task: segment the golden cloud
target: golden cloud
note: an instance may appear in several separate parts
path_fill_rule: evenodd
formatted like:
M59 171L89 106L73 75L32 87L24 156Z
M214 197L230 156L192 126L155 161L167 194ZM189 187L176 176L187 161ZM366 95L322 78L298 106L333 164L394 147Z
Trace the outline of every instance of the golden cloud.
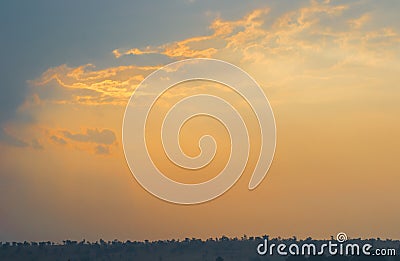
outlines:
M312 62L313 66L320 67L320 57L316 57L316 53L320 54L330 69L346 64L350 62L363 63L367 66L378 63L376 56L382 57L382 61L390 57L399 41L399 34L392 28L383 28L372 31L361 30L371 19L371 13L366 13L357 18L346 21L343 15L344 11L350 9L351 5L334 5L327 1L311 1L310 5L283 14L272 22L268 22L270 12L269 8L254 10L239 20L227 21L218 18L209 26L213 34L202 36L198 36L158 46L148 46L144 49L134 48L125 51L113 50L116 58L126 55L132 55L161 54L174 59L201 57L206 58L223 58L229 61L242 63L251 63L260 65L273 64L274 60L285 58L292 60L307 60ZM342 21L347 27L341 26ZM385 56L381 56L383 51Z
M398 59L392 58L398 54L399 35L392 27L380 28L368 31L366 25L372 18L371 13L366 13L355 19L346 20L342 13L352 7L348 5L335 5L327 1L322 2L311 1L309 5L283 14L270 22L270 8L258 9L254 10L240 19L231 21L227 21L220 18L215 19L210 25L211 35L197 36L158 46L148 46L142 49L136 48L126 50L116 49L112 52L116 58L126 55L137 55L160 54L173 59L194 58L194 57L219 58L241 65L246 69L257 71L256 66L268 72L269 82L273 85L277 82L286 82L290 77L318 76L330 74L354 66L375 67L392 65L398 65ZM61 97L53 97L47 98L37 94L36 100L42 101L50 100L58 104L72 103L90 105L112 104L117 105L125 105L137 85L151 72L155 70L160 66L120 66L97 70L91 63L74 68L64 65L50 68L37 79L30 82L34 87L51 86L62 87L64 91Z
M91 64L87 64L76 68L71 68L66 65L62 65L49 69L45 72L37 79L29 82L32 86L37 87L49 86L56 84L56 86L61 87L68 91L64 93L65 95L59 99L48 99L55 103L73 103L90 105L111 104L121 105L126 103L136 86L150 73L160 66L122 66L96 70L95 66ZM36 93L34 93L38 100L47 100L41 96Z

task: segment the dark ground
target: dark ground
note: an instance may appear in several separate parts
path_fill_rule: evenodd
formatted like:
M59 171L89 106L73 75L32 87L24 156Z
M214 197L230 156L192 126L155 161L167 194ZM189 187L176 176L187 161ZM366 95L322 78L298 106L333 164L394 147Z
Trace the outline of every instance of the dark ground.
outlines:
M338 255L334 256L278 256L276 252L273 256L266 255L262 256L257 253L257 247L267 236L262 237L246 237L230 239L226 237L205 240L195 239L186 239L182 241L173 240L149 242L150 241L140 242L121 242L116 240L107 242L102 240L92 243L84 241L80 242L67 240L60 244L55 244L51 242L14 242L0 243L0 260L117 260L155 260L159 261L176 260L208 260L212 261L216 260L220 261L225 260L246 260L250 261L265 260L281 260L296 261L307 260L311 261L328 260L379 260L400 261L400 241L373 239L364 240L358 239L352 239L344 243L354 243L363 244L368 243L377 248L395 249L397 256L342 256ZM309 238L305 240L298 240L294 238L288 239L272 239L268 240L268 244L277 244L284 243L288 245L295 243L300 246L306 243L313 243L318 246L327 241L320 241Z

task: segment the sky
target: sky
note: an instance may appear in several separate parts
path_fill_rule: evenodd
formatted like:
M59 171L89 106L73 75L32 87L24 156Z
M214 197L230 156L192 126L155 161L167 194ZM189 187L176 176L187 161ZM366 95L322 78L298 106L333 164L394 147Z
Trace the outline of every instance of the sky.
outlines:
M205 238L220 236L264 235L326 238L344 231L350 237L374 237L398 239L400 167L398 163L400 152L400 112L398 76L400 72L400 1L353 1L199 1L193 0L159 1L55 1L41 0L32 2L18 1L3 1L0 5L0 91L0 241L15 241L85 239L153 240L190 237ZM249 164L239 181L225 194L207 203L185 206L165 202L149 194L133 177L125 160L122 144L122 121L129 98L143 79L163 65L188 58L212 58L227 61L245 70L259 83L269 100L276 120L277 142L274 160L266 178L255 190L249 191L247 186L257 158L259 139L251 112L242 107L243 114L248 116L251 144ZM190 174L170 164L158 141L160 116L183 96L201 92L212 92L227 98L233 96L225 86L208 83L195 83L176 87L161 100L150 128L152 157L169 178L188 183L202 182L217 175L227 161L229 137L221 124L208 118L195 119L182 130L182 147L188 155L198 154L197 139L210 131L220 146L213 163L205 169Z

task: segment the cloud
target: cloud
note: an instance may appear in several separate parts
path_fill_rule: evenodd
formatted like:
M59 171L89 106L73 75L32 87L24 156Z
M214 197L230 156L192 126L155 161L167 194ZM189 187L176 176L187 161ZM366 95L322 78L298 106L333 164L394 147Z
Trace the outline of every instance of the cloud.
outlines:
M16 147L20 147L21 148L30 146L31 145L27 142L12 135L6 132L7 131L3 128L0 128L0 141L4 144L10 146Z
M399 49L400 37L395 28L378 26L373 12L367 10L363 13L358 12L354 19L349 19L349 14L355 13L355 6L350 4L338 4L327 1L310 1L309 4L284 13L274 14L274 10L269 8L256 9L239 19L227 20L218 17L209 26L210 34L196 36L156 46L147 46L143 48L115 49L113 53L115 58L130 55L143 56L157 54L176 60L198 57L222 59L240 66L257 77L272 87L286 86L300 78L318 78L349 77L359 72L357 68L380 69L399 67ZM42 104L49 102L58 104L111 105L125 106L133 91L144 78L161 66L118 66L99 70L91 63L74 68L64 65L50 68L37 79L30 81L35 99Z
M343 13L355 7L349 4L334 4L329 1L311 1L309 5L281 14L271 21L271 10L267 8L254 10L241 19L229 21L218 18L214 20L210 26L212 33L208 35L191 37L183 40L155 46L148 46L143 49L135 48L125 50L113 50L116 58L126 55L143 55L157 53L175 59L199 57L210 58L219 58L236 63L268 66L273 69L283 61L292 62L296 64L302 61L308 61L301 67L312 70L337 68L349 65L380 66L386 66L385 61L393 59L393 53L398 54L399 34L392 28L388 27L371 29L372 28L364 26L371 21L372 16L369 12L362 14L357 19L348 19Z
M37 150L42 150L44 149L43 145L41 145L39 141L37 139L33 139L31 143L32 148L36 149Z
M321 76L329 73L330 77L337 71L350 74L347 68L356 66L377 67L398 66L398 46L400 39L398 32L390 27L374 28L368 25L373 18L371 12L360 14L356 19L349 19L348 14L354 6L347 4L334 4L329 1L311 1L308 5L274 16L271 8L255 9L238 20L225 20L218 17L209 26L211 33L207 35L200 35L177 41L143 48L115 49L112 54L117 58L127 55L144 55L160 54L175 60L198 57L222 59L254 71L261 69L268 71L269 85L282 86L289 78ZM133 91L144 78L161 66L118 66L98 70L93 64L86 64L75 68L64 65L50 68L38 78L29 82L33 88L32 95L36 95L34 100L44 104L48 102L59 104L103 105L107 104L125 106Z
M230 21L225 21L219 18L213 21L210 28L214 33L204 36L198 36L154 47L149 46L144 49L133 48L123 52L119 50L114 50L115 57L118 58L124 55L141 55L153 53L157 53L165 55L171 58L185 58L202 57L206 58L213 57L226 50L237 51L237 50L244 51L250 47L264 47L268 46L274 49L281 46L283 51L288 49L281 45L288 41L289 36L302 32L313 25L318 23L320 16L338 16L348 7L344 5L330 6L329 2L321 3L312 1L310 6L286 13L276 19L274 23L268 27L264 26L269 18L270 8L258 9L252 11L241 19ZM290 44L295 43L290 40Z
M116 136L114 132L110 130L106 129L101 130L95 129L87 129L85 133L75 133L75 134L68 131L63 131L62 134L63 134L65 138L75 141L80 142L88 142L100 144L109 145L113 144L116 140Z
M28 142L13 135L8 132L3 128L0 128L0 142L5 145L13 147L22 148L32 148L38 150L42 150L44 149L43 145L39 142L39 140L35 138L30 141L32 142Z
M110 154L110 150L108 146L100 145L99 145L95 147L95 153L99 155L103 155Z
M193 58L200 57L207 58L211 57L219 51L215 47L206 48L201 48L195 49L190 46L193 45L206 42L208 40L212 40L213 36L206 36L202 37L189 38L185 40L167 44L161 46L155 47L149 46L143 49L134 48L124 51L117 49L112 52L116 58L127 55L134 55L157 54L161 54L171 58L184 58L189 57Z
M43 103L48 102L59 104L64 104L69 103L91 105L102 105L106 104L121 105L125 105L127 101L138 84L150 73L160 66L122 66L96 70L95 66L91 64L88 64L73 68L66 65L61 65L56 67L50 68L46 71L38 78L29 82L32 87L33 95Z
M348 22L352 28L353 27L355 29L359 29L371 19L371 15L367 13L365 15L364 13L361 17L354 19L350 19Z
M53 134L50 138L51 140L58 144L63 145L67 144L66 140L60 137L58 137L54 135Z
M118 49L114 49L116 50L112 50L114 51L112 52L115 57L118 58L122 56L122 55L119 51Z

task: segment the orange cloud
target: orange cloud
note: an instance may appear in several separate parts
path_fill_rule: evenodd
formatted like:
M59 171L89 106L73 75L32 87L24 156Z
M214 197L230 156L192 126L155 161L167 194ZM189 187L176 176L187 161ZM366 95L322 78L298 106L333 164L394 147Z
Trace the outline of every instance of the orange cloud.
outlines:
M358 18L355 19L351 19L347 22L355 29L359 29L371 19L371 15L369 14L364 14Z
M342 15L345 10L352 8L349 4L335 5L327 1L311 1L309 5L283 14L271 23L269 20L270 8L257 9L240 19L233 21L226 21L219 18L213 21L210 27L212 34L203 36L198 36L158 46L149 46L143 49L135 48L126 51L114 50L114 54L116 58L126 55L143 55L157 53L175 59L201 57L208 58L220 58L237 63L249 63L261 65L269 65L273 68L276 62L280 63L283 58L296 63L300 60L306 60L310 62L309 66L329 69L336 68L340 65L349 64L349 61L357 61L363 63L367 66L378 63L377 56L383 57L381 61L387 60L393 52L400 39L398 33L392 28L384 28L380 30L370 31L362 30L363 26L371 20L371 13L365 13L358 18L346 21ZM338 26L342 21L349 26L345 27ZM325 60L326 66L321 66L321 60ZM316 56L317 53L321 54L323 59Z
M49 144L65 146L64 148L72 148L80 150L89 152L100 155L106 155L111 154L111 148L117 145L117 137L114 131L109 129L86 128L86 129L80 132L72 132L68 130L50 129L46 129L45 135L50 143ZM41 149L41 147L37 147L36 149ZM39 143L38 146L42 146Z
M50 139L56 143L62 145L63 145L67 144L66 140L64 138L53 135L49 137L51 138Z
M113 144L116 140L116 136L114 132L110 130L106 129L101 130L95 129L86 129L85 133L72 133L68 131L63 131L62 133L65 138L75 141L80 142L89 142L107 145L109 145Z
M260 9L256 9L241 19L234 21L225 21L219 18L214 21L210 26L213 33L207 36L198 36L171 43L153 47L147 47L143 50L134 48L121 53L118 49L113 51L116 58L129 54L140 55L152 53L157 53L165 55L172 58L213 57L227 49L232 51L243 50L259 46L264 48L279 45L285 50L288 48L282 45L294 44L292 40L287 37L303 31L313 25L318 23L318 16L322 15L333 16L340 15L342 11L349 7L344 5L332 6L328 2L320 3L312 1L310 6L302 8L298 10L284 14L276 20L274 24L268 28L263 27L270 11L270 8ZM196 47L192 47L193 43L196 43Z
M309 83L319 81L319 85L342 86L354 84L352 79L358 74L371 75L378 69L385 75L384 80L393 81L395 73L389 75L386 68L400 68L398 57L399 51L397 47L400 42L399 33L392 27L370 29L367 25L373 18L372 13L366 13L354 19L349 19L343 15L344 11L351 9L351 5L336 5L327 1L321 2L311 1L309 5L285 13L271 21L271 10L267 8L254 10L240 19L230 21L217 18L210 25L211 34L192 37L180 41L142 48L134 48L127 50L116 49L112 52L116 58L126 55L138 55L161 54L174 59L201 57L220 58L241 66L252 74L263 87L273 89L269 94L272 103L288 103L301 97L308 102L313 102L328 99L341 99L340 88L335 95L323 96L320 90L308 90ZM149 74L161 66L121 66L99 69L90 63L75 68L64 65L50 68L37 79L30 81L32 88L32 94L22 109L30 110L35 106L47 103L66 105L70 104L87 105L116 105L123 108L138 84ZM51 143L63 144L61 138L66 142L70 140L59 133L55 133ZM175 92L167 93L166 96L183 96L187 94L183 89ZM51 96L54 89L61 93Z
M392 28L384 28L367 31L364 26L371 20L371 13L366 13L355 19L347 20L342 15L345 10L353 8L349 5L335 5L327 1L322 2L311 1L309 5L283 14L274 20L270 22L270 8L254 10L240 19L229 21L217 18L210 25L211 35L197 36L178 41L157 46L148 46L142 49L134 48L124 51L116 48L113 53L116 58L126 55L137 55L160 54L175 59L200 57L211 58L220 58L240 65L247 70L256 71L260 68L269 73L263 75L261 82L268 77L269 86L277 86L299 77L324 77L329 74L331 78L338 70L340 74L347 73L340 70L349 66L380 67L385 67L389 64L397 66L399 62L394 59L400 39L399 34ZM38 87L55 85L63 88L65 93L61 97L48 99L36 94L36 100L42 101L51 100L51 102L60 104L71 103L89 105L99 105L104 104L125 105L137 85L151 72L160 67L120 66L97 70L94 65L88 64L73 68L63 65L49 69L37 79L30 82L33 86ZM345 25L336 26L341 23Z
M160 66L153 66L144 67L134 66L121 66L99 70L95 70L95 66L89 64L73 68L63 65L49 69L45 72L37 79L29 82L31 85L40 89L40 87L47 86L54 84L67 90L65 97L58 99L47 99L55 103L73 103L90 105L111 104L121 105L126 103L132 92L141 81L150 73ZM34 92L35 94L39 100L47 100Z

